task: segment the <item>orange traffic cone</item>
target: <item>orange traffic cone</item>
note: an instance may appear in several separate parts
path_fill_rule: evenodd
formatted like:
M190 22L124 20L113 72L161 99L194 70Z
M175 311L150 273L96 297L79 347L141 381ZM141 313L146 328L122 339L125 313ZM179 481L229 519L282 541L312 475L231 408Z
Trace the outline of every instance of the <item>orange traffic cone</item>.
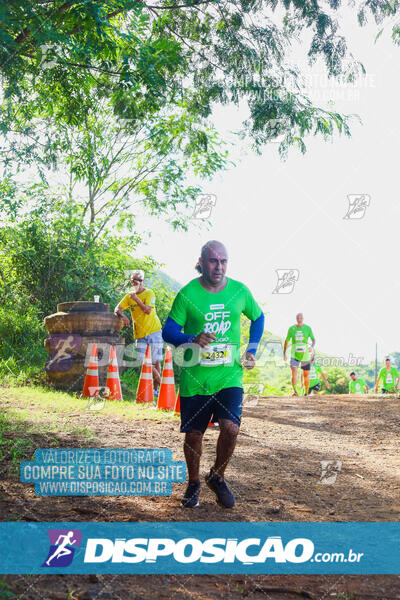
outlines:
M178 387L178 391L175 405L174 410L174 414L180 414L180 390Z
M88 366L86 374L82 393L82 397L93 397L99 393L98 361L97 352L97 344L93 342L92 346L91 355Z
M142 403L153 402L154 397L153 392L153 384L152 367L151 350L149 345L147 345L145 355L143 362L139 381L136 396L136 403Z
M110 351L107 374L106 388L108 388L109 392L107 398L111 400L122 400L122 394L119 376L118 364L116 356L115 346L111 346Z
M158 409L169 410L173 410L176 404L176 400L174 378L171 349L167 345L166 351L159 394L157 406Z

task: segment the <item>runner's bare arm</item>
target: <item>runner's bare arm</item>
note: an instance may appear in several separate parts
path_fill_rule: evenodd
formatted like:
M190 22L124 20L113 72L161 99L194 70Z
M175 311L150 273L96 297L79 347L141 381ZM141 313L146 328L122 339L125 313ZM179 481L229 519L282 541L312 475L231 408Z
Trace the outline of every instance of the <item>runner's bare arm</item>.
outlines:
M288 343L288 342L287 338L284 343L283 354L283 358L285 362L286 360L286 355Z
M324 372L321 371L321 375L328 390L329 388L330 390L330 385Z
M206 348L211 342L216 340L216 335L213 333L208 333L202 332L202 333L198 335L194 338L193 343L199 344L198 345L203 348Z
M251 353L247 351L246 351L242 358L242 365L248 370L250 370L255 367L256 359L255 361L255 356Z

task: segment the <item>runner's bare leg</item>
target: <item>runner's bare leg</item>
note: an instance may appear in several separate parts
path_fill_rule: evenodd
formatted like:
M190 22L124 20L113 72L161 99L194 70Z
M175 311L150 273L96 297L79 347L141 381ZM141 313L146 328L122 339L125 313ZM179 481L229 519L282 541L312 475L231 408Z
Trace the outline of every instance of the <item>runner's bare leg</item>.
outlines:
M161 379L161 365L160 361L157 361L152 364L152 369L154 384L155 389L158 389L160 385Z
M306 394L308 394L309 388L309 379L310 371L308 370L303 370L304 381L305 393Z
M217 443L216 459L215 461L214 468L215 472L223 477L226 468L235 448L237 437L239 430L239 426L229 419L219 419L220 432Z
M200 458L201 458L203 433L198 430L193 430L185 434L184 453L188 471L188 479L190 482L199 480Z
M291 369L292 375L292 386L295 392L296 392L297 379L297 375L298 367L293 367L292 365Z

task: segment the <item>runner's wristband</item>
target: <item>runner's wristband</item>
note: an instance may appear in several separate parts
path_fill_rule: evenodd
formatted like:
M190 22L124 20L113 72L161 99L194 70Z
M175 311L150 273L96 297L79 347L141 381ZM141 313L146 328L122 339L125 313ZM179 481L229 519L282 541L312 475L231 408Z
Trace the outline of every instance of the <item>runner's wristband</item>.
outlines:
M255 357L256 352L264 330L264 322L265 320L263 312L261 312L260 316L255 320L251 322L249 334L249 342L246 351L254 355Z
M170 317L168 317L164 326L162 330L162 336L165 341L175 346L176 347L183 344L191 343L195 339L196 335L190 335L182 333L182 326L177 323Z

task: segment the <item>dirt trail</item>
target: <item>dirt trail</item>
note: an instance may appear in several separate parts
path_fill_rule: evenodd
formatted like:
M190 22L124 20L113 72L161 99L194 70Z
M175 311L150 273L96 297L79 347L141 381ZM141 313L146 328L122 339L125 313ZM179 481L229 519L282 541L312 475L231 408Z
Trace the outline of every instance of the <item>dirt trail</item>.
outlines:
M179 501L185 486L175 483L172 497L64 498L39 498L34 495L33 486L19 483L16 477L9 476L1 483L0 516L1 520L54 521L345 521L399 521L400 512L400 400L391 398L378 399L343 396L324 396L305 398L261 398L256 406L246 406L236 451L226 476L238 500L235 509L228 511L217 506L211 492L203 485L198 509L190 510L180 508ZM383 599L400 598L400 578L396 577L275 577L197 577L188 578L196 593L186 596L196 598L240 597L280 599L302 597L269 591L265 582L301 582L316 593L315 598ZM183 460L182 439L177 421L130 421L118 417L103 419L97 414L70 415L70 422L87 427L95 434L94 447L149 448L166 447L174 449L174 460ZM145 598L153 596L150 580L143 577L119 577L112 581L133 582L136 592L123 598ZM209 429L206 433L201 472L206 473L213 460L218 429ZM60 578L79 587L77 598L104 598L120 596L95 595L95 588L104 577L98 576L81 589L72 576ZM341 467L334 484L326 485L321 480L321 461L340 461ZM185 597L187 584L177 583L184 578L167 576L165 585L169 594L160 597ZM82 440L53 432L61 447L76 447L82 445ZM34 447L47 447L38 434ZM330 586L334 582L332 592L322 591ZM264 591L257 590L257 585L266 587ZM334 595L339 591L350 595Z
M398 521L400 513L400 400L392 399L383 400L325 396L313 398L261 398L257 406L246 408L235 454L226 476L236 495L237 503L234 510L226 511L216 505L213 495L204 484L200 498L201 504L198 509L190 511L181 508L179 502L185 486L175 483L171 497L65 498L39 498L34 495L33 486L19 483L16 478L9 478L0 501L0 514L3 519L11 518L16 510L27 520L111 520L134 521L138 520L261 521L303 520L310 521ZM177 421L128 421L122 417L102 419L100 414L70 415L71 423L87 427L96 435L92 445L97 447L146 448L168 447L174 449L174 460L183 460L182 439ZM213 461L218 428L206 431L202 461L202 471L205 475ZM321 460L341 461L341 469L333 485L321 483ZM61 447L78 447L82 441L69 435L52 432ZM38 435L34 446L42 448L45 441Z

